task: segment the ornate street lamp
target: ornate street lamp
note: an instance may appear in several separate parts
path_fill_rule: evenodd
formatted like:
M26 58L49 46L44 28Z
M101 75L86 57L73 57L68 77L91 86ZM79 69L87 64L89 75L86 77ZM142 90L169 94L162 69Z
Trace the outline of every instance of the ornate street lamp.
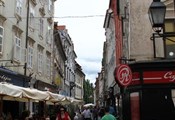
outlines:
M152 28L156 33L153 33L151 39L152 40L153 40L154 57L155 58L159 57L160 58L165 58L167 56L166 53L166 45L165 41L167 37L171 37L170 36L167 32L166 34L164 30L165 25L165 21L166 7L163 2L160 1L162 0L153 0L153 1L150 6L149 9L148 13L150 21L151 22ZM155 43L157 42L156 39L160 39L161 37L163 40L162 42L158 42L160 43L158 44ZM163 43L162 50L159 45ZM161 33L161 31L163 28L163 33ZM156 45L158 45L159 46L159 47L156 47ZM159 50L157 53L156 50ZM162 51L163 49L163 53Z
M153 2L151 4L149 8L148 15L149 13L149 18L152 25L154 31L159 33L164 26L165 15L166 11L166 7L163 2L160 2L160 0L153 0Z

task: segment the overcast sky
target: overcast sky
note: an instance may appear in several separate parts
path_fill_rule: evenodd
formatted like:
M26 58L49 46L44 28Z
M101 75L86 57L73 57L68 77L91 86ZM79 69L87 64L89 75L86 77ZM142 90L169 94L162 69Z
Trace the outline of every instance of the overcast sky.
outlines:
M98 74L101 70L101 65L103 50L103 44L105 40L105 31L103 27L105 15L109 5L109 0L57 0L55 3L55 19L54 21L58 22L58 25L65 25L68 30L68 33L72 40L74 44L74 48L76 55L77 53L77 58L76 60L82 67L83 72L85 73L86 77L85 79L89 79L91 83L95 83L96 78Z

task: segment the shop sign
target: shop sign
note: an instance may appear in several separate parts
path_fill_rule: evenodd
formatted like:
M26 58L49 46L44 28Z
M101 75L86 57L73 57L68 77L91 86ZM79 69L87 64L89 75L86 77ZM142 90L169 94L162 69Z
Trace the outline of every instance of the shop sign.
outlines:
M175 71L147 71L143 73L143 77L144 83L175 83Z
M132 79L132 74L131 70L129 66L125 64L121 64L117 67L115 75L117 76L115 76L118 83L122 86L127 86L131 83Z
M6 82L11 81L11 78L10 78L5 75L0 75L0 80Z

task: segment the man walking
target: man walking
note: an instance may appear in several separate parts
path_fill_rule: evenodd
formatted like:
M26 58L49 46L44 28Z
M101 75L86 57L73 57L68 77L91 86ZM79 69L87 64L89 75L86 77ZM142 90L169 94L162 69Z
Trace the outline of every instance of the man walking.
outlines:
M91 120L91 112L89 108L90 107L85 107L85 109L82 113L82 114L84 118L84 120Z
M105 108L105 115L103 116L101 120L117 120L113 115L109 113L109 106L108 106L106 107Z

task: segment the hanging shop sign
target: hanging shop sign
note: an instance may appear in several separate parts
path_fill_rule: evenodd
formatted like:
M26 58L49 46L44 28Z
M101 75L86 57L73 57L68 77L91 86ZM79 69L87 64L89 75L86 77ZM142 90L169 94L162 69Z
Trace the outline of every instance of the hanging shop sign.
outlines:
M130 84L132 80L132 74L131 70L129 66L125 64L121 64L117 67L115 75L117 81L121 86L125 87L129 85L130 85Z

